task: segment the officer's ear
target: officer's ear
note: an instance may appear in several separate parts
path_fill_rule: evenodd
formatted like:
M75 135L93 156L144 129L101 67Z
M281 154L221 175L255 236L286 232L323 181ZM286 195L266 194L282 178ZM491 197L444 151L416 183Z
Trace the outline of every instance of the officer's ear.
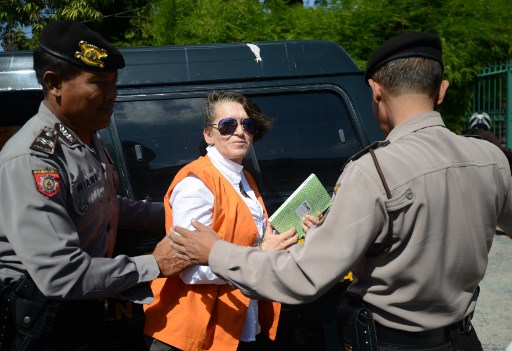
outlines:
M374 79L370 79L369 78L368 83L372 91L372 99L374 103L378 103L381 101L382 97L382 93L380 84L373 80Z
M436 98L435 103L436 105L440 105L443 101L447 90L449 86L449 82L447 80L443 80L440 87L439 92Z
M46 71L43 75L43 82L45 85L47 89L48 94L54 95L55 97L59 97L61 94L62 79L60 75L57 73L53 71Z

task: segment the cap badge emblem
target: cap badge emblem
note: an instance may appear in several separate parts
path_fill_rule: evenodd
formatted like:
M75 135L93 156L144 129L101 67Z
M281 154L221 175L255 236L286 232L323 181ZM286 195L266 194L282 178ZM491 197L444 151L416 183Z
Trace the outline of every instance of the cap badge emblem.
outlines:
M101 60L108 57L107 51L96 46L88 43L84 41L80 41L79 46L82 51L76 51L74 56L84 62L85 64L101 68L104 68L105 63Z

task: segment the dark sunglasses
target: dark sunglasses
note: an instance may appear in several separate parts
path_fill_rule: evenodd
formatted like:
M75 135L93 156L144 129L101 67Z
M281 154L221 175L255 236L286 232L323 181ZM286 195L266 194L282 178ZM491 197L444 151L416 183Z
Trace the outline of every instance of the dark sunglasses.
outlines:
M252 135L256 134L259 130L259 123L251 117L242 119L240 122L237 119L233 118L225 118L220 120L216 123L208 124L211 126L217 125L217 129L218 129L221 135L229 135L233 134L236 130L239 123L241 124L244 130L248 133Z

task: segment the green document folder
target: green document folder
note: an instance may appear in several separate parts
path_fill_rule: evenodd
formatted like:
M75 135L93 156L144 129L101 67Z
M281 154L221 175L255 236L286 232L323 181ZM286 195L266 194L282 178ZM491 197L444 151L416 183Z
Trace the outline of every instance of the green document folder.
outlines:
M303 237L305 233L302 229L302 218L307 214L315 215L319 212L324 212L331 204L331 197L315 174L311 174L274 213L269 219L271 224L278 233L288 230L295 226L299 234L299 238Z

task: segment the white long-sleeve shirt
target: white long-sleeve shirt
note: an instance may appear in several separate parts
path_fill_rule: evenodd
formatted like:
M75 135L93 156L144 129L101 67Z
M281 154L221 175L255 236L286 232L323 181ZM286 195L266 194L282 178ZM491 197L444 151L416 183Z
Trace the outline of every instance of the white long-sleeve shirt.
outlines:
M177 184L169 200L172 208L173 224L192 230L191 219L195 219L207 226L212 225L213 208L215 199L214 195L202 181L194 176L188 176ZM266 220L264 211L242 172L243 166L223 157L215 147L208 146L207 155L212 163L231 184L240 195L249 208L258 229L258 241L260 241L266 228ZM185 284L225 284L225 281L213 273L208 266L201 266L197 265L188 268L179 275ZM251 298L240 340L245 341L254 341L256 335L261 331L258 322L258 301ZM241 194L239 186L240 182L249 198Z

